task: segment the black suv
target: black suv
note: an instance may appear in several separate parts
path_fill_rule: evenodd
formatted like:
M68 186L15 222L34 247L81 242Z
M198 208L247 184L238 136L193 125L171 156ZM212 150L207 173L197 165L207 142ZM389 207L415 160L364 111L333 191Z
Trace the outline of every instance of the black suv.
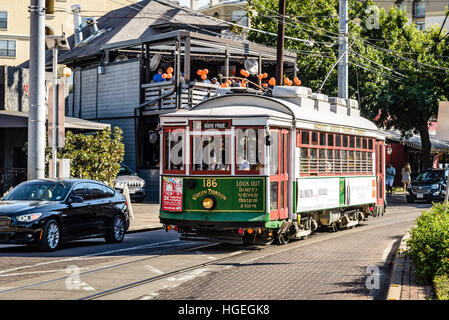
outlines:
M446 187L448 172L448 170L440 169L430 169L420 173L415 180L414 180L407 186L406 195L407 202L412 203L416 200L425 200L429 203L433 201L443 201L445 197L446 191Z

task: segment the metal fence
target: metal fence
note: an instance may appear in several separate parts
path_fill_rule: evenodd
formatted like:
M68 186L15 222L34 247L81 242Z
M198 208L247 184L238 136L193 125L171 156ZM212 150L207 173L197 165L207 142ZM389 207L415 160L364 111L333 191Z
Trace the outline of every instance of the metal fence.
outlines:
M20 183L26 180L27 180L27 175L26 168L0 168L0 197L2 197L4 193L6 193L11 187L15 187L16 186Z

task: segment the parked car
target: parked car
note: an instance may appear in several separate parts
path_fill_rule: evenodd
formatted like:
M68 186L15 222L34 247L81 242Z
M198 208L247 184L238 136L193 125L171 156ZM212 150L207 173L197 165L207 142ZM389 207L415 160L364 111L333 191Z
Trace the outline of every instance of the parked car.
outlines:
M407 187L406 192L406 196L407 202L412 203L416 200L425 200L429 203L433 201L443 201L445 197L447 185L448 170L438 169L430 169L422 172L418 175L416 179L411 182Z
M98 237L104 237L108 243L117 243L122 241L129 226L128 207L124 196L115 190L102 183L91 180L81 179L39 179L24 182L12 189L0 202L0 243L15 244L37 244L41 250L48 251L56 250L63 242L73 240Z
M124 186L127 185L132 202L133 201L139 202L143 202L145 198L145 192L144 188L145 184L145 180L139 177L136 172L135 172L130 168L124 164L121 164L121 167L116 179L113 180L115 189L123 190Z

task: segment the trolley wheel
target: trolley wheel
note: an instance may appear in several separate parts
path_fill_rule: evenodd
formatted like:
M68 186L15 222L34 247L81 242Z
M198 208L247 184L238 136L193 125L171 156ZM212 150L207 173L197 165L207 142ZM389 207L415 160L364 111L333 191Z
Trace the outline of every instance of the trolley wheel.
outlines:
M289 243L290 239L290 233L288 230L285 234L278 233L276 237L277 243L277 244L282 245Z

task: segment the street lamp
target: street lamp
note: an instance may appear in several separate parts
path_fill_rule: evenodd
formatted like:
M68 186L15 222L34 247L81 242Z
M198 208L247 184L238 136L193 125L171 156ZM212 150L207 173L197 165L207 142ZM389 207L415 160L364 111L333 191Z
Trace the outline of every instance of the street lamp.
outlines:
M65 32L60 36L47 35L45 40L47 49L52 49L53 55L53 108L52 141L52 178L57 177L57 138L57 111L58 93L57 89L58 75L58 50L70 50L69 44L65 36Z

